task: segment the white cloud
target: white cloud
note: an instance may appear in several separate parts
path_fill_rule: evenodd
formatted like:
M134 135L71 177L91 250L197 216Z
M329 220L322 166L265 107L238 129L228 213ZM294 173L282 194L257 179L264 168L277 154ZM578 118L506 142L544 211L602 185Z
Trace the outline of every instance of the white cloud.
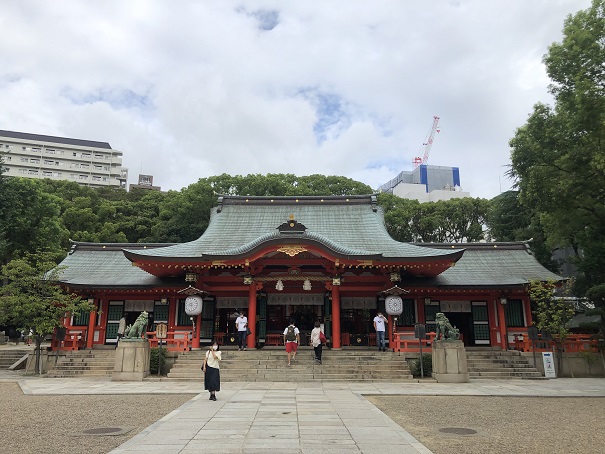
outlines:
M281 172L301 175L315 173L345 175L377 187L403 170L412 169L412 159L420 154L434 114L441 116L441 131L435 140L428 163L460 167L462 186L474 196L492 197L511 185L503 176L509 163L508 141L524 122L536 101L549 101L546 75L541 60L551 42L560 40L565 16L589 5L589 0L527 0L396 1L296 2L178 1L118 1L94 2L25 0L0 4L0 26L6 38L0 41L0 129L104 141L123 151L132 183L139 172L154 174L154 182L166 189L178 189L209 175Z

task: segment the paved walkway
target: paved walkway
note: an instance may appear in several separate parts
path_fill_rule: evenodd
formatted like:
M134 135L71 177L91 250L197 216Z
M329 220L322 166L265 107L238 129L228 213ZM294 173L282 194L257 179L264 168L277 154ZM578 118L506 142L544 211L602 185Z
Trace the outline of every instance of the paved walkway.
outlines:
M408 384L362 383L224 383L217 402L209 401L201 383L157 381L133 382L112 382L108 379L89 379L79 378L61 379L31 378L1 373L0 381L17 381L25 394L129 394L184 393L197 394L192 399L117 448L111 453L192 453L196 452L229 453L255 453L278 452L313 454L377 453L382 454L431 453L428 449L369 402L362 396L372 394L513 396L547 396L556 397L605 396L605 379L507 380L475 380L465 384L413 383Z

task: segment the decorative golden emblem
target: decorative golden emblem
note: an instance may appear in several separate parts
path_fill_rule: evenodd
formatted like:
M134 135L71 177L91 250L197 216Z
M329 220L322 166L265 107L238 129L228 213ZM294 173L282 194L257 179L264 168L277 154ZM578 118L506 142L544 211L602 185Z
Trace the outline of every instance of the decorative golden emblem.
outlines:
M277 248L277 252L281 252L286 254L291 257L293 257L302 252L306 252L308 250L307 249L301 246L285 246L278 249Z

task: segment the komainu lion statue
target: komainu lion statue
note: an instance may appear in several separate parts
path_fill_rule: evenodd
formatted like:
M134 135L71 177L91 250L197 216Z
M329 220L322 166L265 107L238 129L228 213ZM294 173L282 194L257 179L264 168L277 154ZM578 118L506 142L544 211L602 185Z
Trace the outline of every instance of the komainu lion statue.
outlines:
M436 314L436 333L435 340L458 340L460 336L459 330L451 325L447 317L442 313L440 312Z
M148 313L145 311L143 311L136 320L134 324L128 325L126 329L123 337L129 339L134 338L147 338L146 330L148 323Z

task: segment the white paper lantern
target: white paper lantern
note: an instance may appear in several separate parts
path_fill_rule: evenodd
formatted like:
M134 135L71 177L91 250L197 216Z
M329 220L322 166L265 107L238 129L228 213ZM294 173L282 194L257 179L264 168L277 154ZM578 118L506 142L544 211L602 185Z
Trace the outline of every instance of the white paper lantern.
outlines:
M387 314L396 316L400 315L403 311L403 305L402 300L400 296L392 295L388 295L385 300L385 309Z
M203 300L199 295L191 295L186 298L185 303L185 311L187 315L198 315L202 312Z

